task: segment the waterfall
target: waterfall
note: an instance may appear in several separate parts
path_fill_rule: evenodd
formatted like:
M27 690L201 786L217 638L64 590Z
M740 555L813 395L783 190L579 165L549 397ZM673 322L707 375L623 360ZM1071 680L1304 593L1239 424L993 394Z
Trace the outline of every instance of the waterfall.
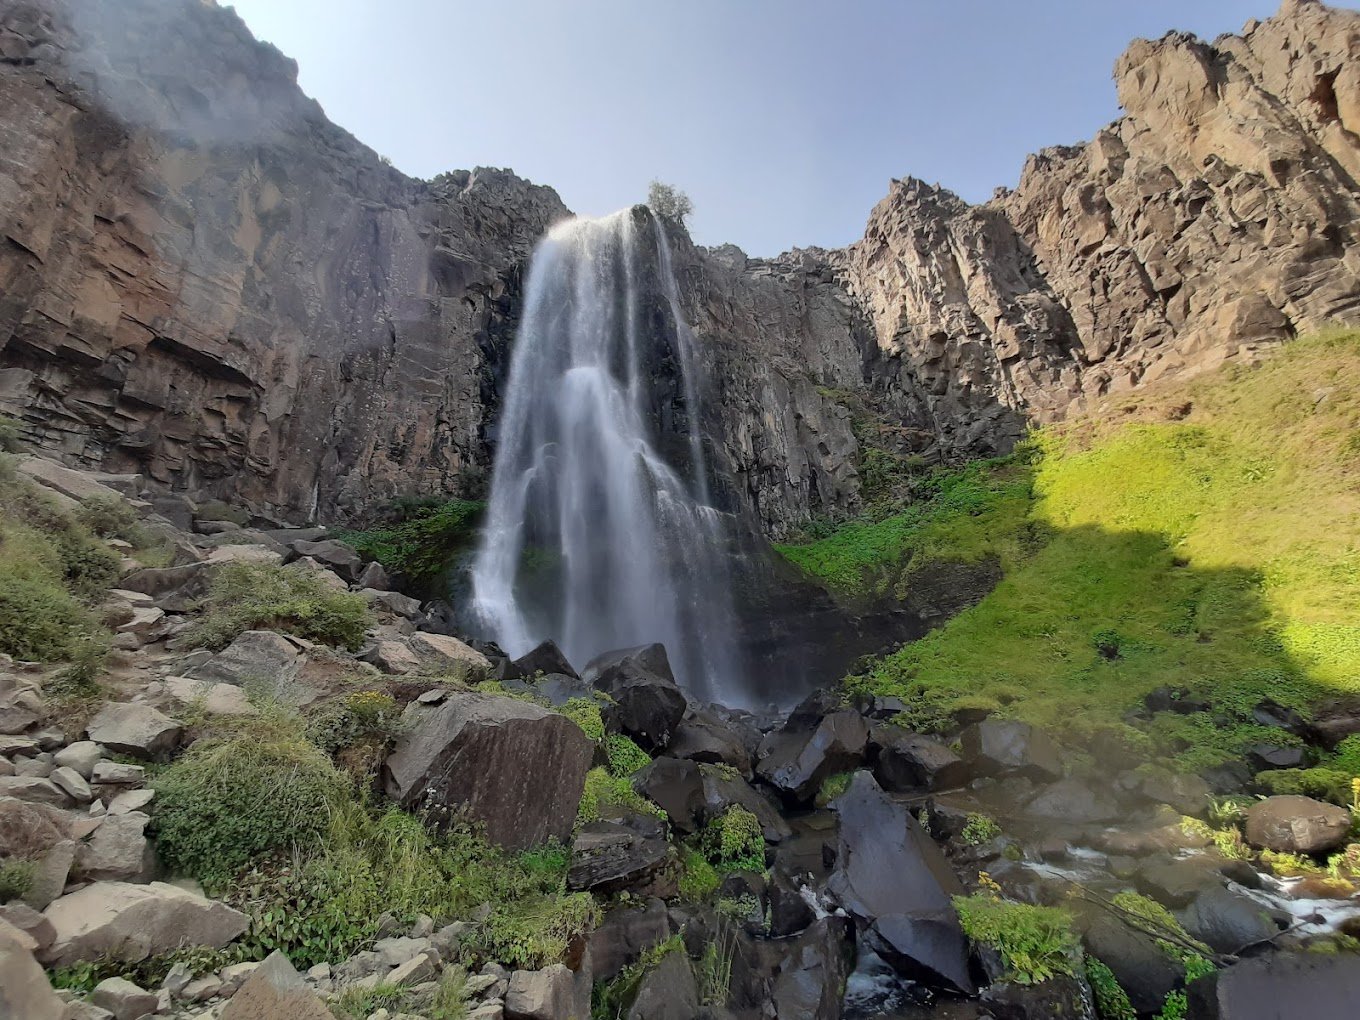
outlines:
M497 441L486 524L472 572L473 609L484 628L512 657L551 637L577 666L603 651L656 641L664 642L677 678L692 694L703 699L741 700L727 555L728 519L712 506L699 426L697 362L694 341L681 312L667 238L659 222L640 206L599 219L576 218L554 226L539 244L529 265L523 318L517 334Z

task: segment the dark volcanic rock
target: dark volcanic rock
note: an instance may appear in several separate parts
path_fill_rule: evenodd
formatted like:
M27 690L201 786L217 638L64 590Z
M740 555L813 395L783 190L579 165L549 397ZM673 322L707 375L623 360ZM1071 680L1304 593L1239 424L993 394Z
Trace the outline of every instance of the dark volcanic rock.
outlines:
M568 888L606 895L628 890L639 894L666 897L675 895L675 855L665 838L649 838L623 825L603 821L586 824L575 836L567 879Z
M574 679L579 676L564 654L552 640L545 640L527 653L511 662L512 671L501 679L524 678L532 677L536 673L565 675Z
M896 734L884 735L873 770L875 777L884 789L893 792L935 791L961 785L968 777L968 770L961 758L942 742L920 734L901 731Z
M1034 817L1076 824L1108 821L1120 818L1124 811L1110 791L1099 787L1088 780L1073 778L1065 778L1057 781L1044 789L1029 801L1025 809L1026 813Z
M1326 954L1280 952L1247 960L1215 972L1189 985L1189 1016L1197 1020L1301 1020L1305 1018L1338 1018L1355 1016L1355 1003L1360 1002L1360 956L1350 953Z
M1160 1011L1168 994L1178 987L1183 978L1184 967L1158 946L1155 939L1127 925L1118 917L1099 908L1090 907L1078 913L1078 922L1087 952L1106 964L1129 996L1131 1003L1139 1014L1152 1014Z
M751 775L751 760L748 742L751 734L740 732L734 724L706 708L691 707L677 727L667 749L667 755L703 763L729 765L747 777Z
M853 948L849 923L845 918L829 917L817 921L798 938L786 955L771 989L770 1000L773 1004L775 1017L795 1017L810 1020L840 1020L843 990L851 967Z
M760 822L765 839L776 843L788 837L791 829L773 805L732 769L661 756L633 776L634 789L662 807L673 827L680 833L694 833L735 803L752 812Z
M626 1020L693 1020L699 1013L698 988L692 967L683 952L669 952L650 970L643 976L634 1001L626 1015Z
M892 801L866 772L858 772L835 805L840 818L840 845L835 869L827 889L854 919L862 935L878 954L899 968L906 976L969 993L975 988L969 972L969 950L951 901L964 890L933 841L923 832L907 808Z
M1200 892L1181 916L1181 921L1189 933L1220 953L1236 955L1246 948L1274 937L1279 930L1264 907L1255 901L1220 886L1214 886Z
M612 700L603 711L606 725L627 734L652 753L665 750L684 714L687 703L684 695L676 685L664 647L660 643L609 652L595 658L582 670L582 677Z
M509 849L524 849L551 838L566 839L570 833L595 747L577 725L564 717L519 699L466 692L451 692L435 706L412 701L402 718L408 727L382 768L387 795L407 808L421 812L431 824L446 826L461 812L484 826L488 839Z
M666 907L663 901L654 898L641 905L627 903L610 910L589 937L589 950L593 976L597 981L608 981L626 966L637 960L644 951L668 938L672 931Z
M985 1008L995 1020L1090 1020L1094 1015L1094 1003L1089 989L1083 981L1062 974L1034 985L1023 985L1011 982L993 984L982 993L981 1000Z
M975 774L982 776L1005 776L1020 775L1040 781L1059 779L1064 771L1059 749L1047 734L1029 724L1017 721L988 719L970 726L961 733L962 754Z
M1247 811L1245 830L1246 840L1251 846L1282 852L1321 854L1333 849L1344 842L1352 821L1350 812L1340 807L1300 796L1274 796L1253 805Z
M767 754L757 765L756 772L768 783L795 800L807 801L815 795L824 780L835 774L856 768L863 762L869 730L862 716L857 712L846 710L825 716L810 734L784 731L770 735L762 745Z

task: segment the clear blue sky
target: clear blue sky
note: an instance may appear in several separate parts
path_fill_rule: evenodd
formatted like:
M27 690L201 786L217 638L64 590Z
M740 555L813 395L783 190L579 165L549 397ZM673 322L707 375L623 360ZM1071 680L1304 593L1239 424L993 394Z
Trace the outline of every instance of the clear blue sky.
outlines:
M341 125L415 177L480 165L508 167L536 182L550 185L578 213L603 214L644 198L649 180L659 178L685 189L696 204L690 230L701 244L736 243L757 256L797 246L838 246L856 239L892 177L914 176L945 185L971 201L984 200L997 185L1015 185L1026 154L1046 145L1078 142L1119 114L1110 69L1129 40L1178 28L1209 38L1275 12L1277 0L566 0L225 0L235 7L255 34L299 61L301 86Z

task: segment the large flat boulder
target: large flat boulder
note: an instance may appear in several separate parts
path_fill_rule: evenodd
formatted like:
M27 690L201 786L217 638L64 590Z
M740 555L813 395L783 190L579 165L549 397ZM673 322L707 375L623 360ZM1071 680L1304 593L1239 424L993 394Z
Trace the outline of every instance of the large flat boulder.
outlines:
M296 676L300 663L300 653L297 647L280 634L270 631L258 630L241 633L226 647L205 663L189 671L190 677L197 680L243 687L250 683L263 683L276 692Z
M969 949L951 900L964 890L940 851L905 806L892 800L866 771L856 772L846 792L832 803L840 818L837 864L827 889L853 919L869 947L911 979L971 994L976 989L969 971Z
M763 835L768 841L776 843L789 837L790 827L772 804L740 776L734 769L662 756L640 770L631 778L634 789L662 808L676 831L685 834L697 832L733 805L740 805L753 813L761 824Z
M571 720L523 700L471 692L451 692L440 704L411 703L404 714L405 731L382 769L387 795L440 827L463 815L484 827L488 839L506 848L518 850L570 836L595 744Z
M180 723L149 706L135 703L111 703L103 706L88 726L88 738L111 751L124 753L146 760L166 760L179 745L184 730Z
M1360 999L1360 956L1346 952L1331 954L1278 952L1250 959L1219 970L1192 983L1188 988L1189 1015L1197 1020L1301 1020L1305 1018L1329 1019L1354 1016Z
M789 798L802 802L812 799L824 781L832 775L859 767L864 759L868 737L868 727L861 715L853 711L838 711L825 716L810 733L792 732L787 731L772 735L762 748L766 755L756 766L757 774Z
M1307 854L1321 854L1336 848L1345 842L1352 820L1349 810L1303 796L1286 795L1270 797L1253 805L1247 812L1245 830L1247 843L1255 847L1280 852Z
M52 967L66 966L84 960L109 959L132 963L185 946L222 947L244 933L248 925L247 915L221 903L159 881L144 885L117 882L98 882L51 902L44 913L56 933L53 942L42 954L43 962Z
M627 890L642 895L666 896L675 894L676 856L667 840L640 833L625 825L602 821L588 824L575 835L566 887L602 895L609 895Z
M481 653L464 642L452 636L425 632L419 632L410 637L408 643L410 649L417 657L425 672L449 674L467 681L483 679L490 675L492 668L490 661Z

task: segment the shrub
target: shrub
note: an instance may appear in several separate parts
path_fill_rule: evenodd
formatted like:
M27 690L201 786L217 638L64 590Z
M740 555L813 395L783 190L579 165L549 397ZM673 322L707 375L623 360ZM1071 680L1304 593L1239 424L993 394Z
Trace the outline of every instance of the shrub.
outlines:
M604 741L609 773L616 778L627 778L652 762L651 757L629 737L621 734L609 734Z
M172 869L196 878L213 888L223 888L244 866L273 851L315 851L327 829L330 811L346 796L346 783L322 751L294 735L247 732L233 738L199 742L155 779L155 817L159 854Z
M592 699L579 697L570 699L556 711L575 722L590 739L598 743L604 739L605 733L599 703Z
M134 509L126 500L115 497L96 497L84 499L76 514L77 520L95 534L106 539L120 539L136 546L145 544L147 540Z
M14 419L5 415L0 415L0 453L13 453L18 451L21 437L20 424Z
M203 608L203 613L190 635L190 643L200 647L221 648L245 631L262 629L282 631L352 651L359 649L373 620L364 596L329 589L314 575L273 565L230 563L218 570Z
M701 846L708 860L721 872L744 870L762 872L765 868L765 843L760 823L753 812L735 803L707 824L701 836Z
M95 628L92 616L58 585L20 576L4 575L0 577L0 651L18 659L48 662L72 658L79 649L81 636Z
M479 502L456 499L432 504L421 502L398 505L395 510L396 521L388 526L359 531L346 531L332 536L351 545L362 557L376 560L417 588L431 589L446 575L459 553L467 548L475 536L475 526L485 504Z
M15 859L0 860L0 903L21 898L29 891L33 881L34 867L33 862Z
M968 846L976 846L996 838L1002 834L1002 830L999 824L989 816L981 813L972 813L967 816L964 828L960 834L960 841Z
M967 896L954 897L954 904L964 933L973 941L991 948L999 954L1005 971L1003 979L1026 985L1036 984L1057 975L1075 976L1075 968L1080 957L1078 940L1072 930L1068 914L1057 908L1036 906L1004 900L986 891Z

